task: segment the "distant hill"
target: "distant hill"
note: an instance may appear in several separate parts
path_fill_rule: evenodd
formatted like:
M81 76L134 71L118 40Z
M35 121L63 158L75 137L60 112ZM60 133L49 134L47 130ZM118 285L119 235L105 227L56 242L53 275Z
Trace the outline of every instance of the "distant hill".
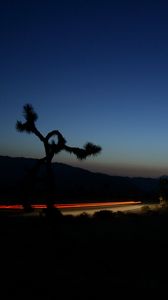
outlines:
M133 177L112 176L100 173L96 173L85 170L81 168L74 167L61 163L53 163L54 183L55 184L54 197L58 202L62 202L99 201L134 200L139 200L149 202L158 200L159 186L159 179L138 177ZM40 169L35 183L34 181L34 187L32 191L30 191L30 187L25 185L25 179L29 171L36 162L36 159L24 158L16 158L5 156L0 156L0 202L12 202L17 201L23 197L25 193L30 192L32 196L33 201L38 202L45 201L46 193L46 184L44 167Z

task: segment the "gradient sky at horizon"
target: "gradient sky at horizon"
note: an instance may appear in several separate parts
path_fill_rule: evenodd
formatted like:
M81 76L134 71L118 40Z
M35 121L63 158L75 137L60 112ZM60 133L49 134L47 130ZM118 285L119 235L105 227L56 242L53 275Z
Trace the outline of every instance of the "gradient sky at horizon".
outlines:
M55 157L54 161L58 161L95 171L118 175L156 177L168 173L168 142L167 138L168 120L168 5L165 1L146 1L70 0L50 1L29 0L1 1L0 8L0 98L0 155L35 157L40 157L44 154L42 146L35 136L16 132L15 125L17 119L23 121L22 110L24 103L31 103L39 116L37 126L43 134L51 130L56 129L60 130L65 137L69 145L82 147L88 141L102 146L103 150L101 154L81 162L74 157L66 153L62 153Z

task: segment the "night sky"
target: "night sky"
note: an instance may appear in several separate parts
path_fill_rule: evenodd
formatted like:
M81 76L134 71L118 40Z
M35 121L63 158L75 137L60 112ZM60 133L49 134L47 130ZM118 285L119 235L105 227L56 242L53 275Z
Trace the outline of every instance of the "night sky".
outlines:
M57 129L61 131L70 146L77 146L81 147L87 142L92 142L102 147L102 153L95 157L91 157L84 161L79 161L72 155L63 152L56 156L54 160L98 172L119 175L155 177L168 173L168 5L168 1L146 1L67 0L49 1L31 0L2 0L0 6L0 155L32 157L42 157L44 153L43 146L37 138L32 135L18 133L15 129L16 119L23 121L22 110L24 104L31 103L38 114L37 126L42 133L47 134L49 130Z

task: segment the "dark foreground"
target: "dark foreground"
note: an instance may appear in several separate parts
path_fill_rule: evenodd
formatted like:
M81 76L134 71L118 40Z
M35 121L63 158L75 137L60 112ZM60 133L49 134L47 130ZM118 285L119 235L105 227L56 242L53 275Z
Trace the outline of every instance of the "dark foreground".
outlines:
M112 299L116 294L137 292L150 293L167 289L168 283L168 278L166 274L168 273L168 211L164 210L163 211L145 212L143 214L127 213L113 213L106 211L98 212L92 218L86 215L82 215L78 217L66 216L33 217L11 216L2 214L0 217L0 234L1 238L0 257L0 271L1 275L0 286L1 299L89 299L87 298L95 299L99 298L106 299Z

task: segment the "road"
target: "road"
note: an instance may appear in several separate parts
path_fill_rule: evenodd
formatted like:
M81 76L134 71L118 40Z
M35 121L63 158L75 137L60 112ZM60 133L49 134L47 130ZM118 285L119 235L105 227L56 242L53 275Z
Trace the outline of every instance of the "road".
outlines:
M61 204L55 204L55 207L59 208L63 215L73 215L75 216L84 213L91 215L92 215L96 212L102 210L109 210L113 212L121 211L124 212L130 211L135 212L139 211L147 205L144 204L140 201L128 201L126 202L105 202L91 203ZM23 210L23 205L19 205L15 204L17 205L0 205L0 210L3 211L14 211ZM35 204L37 205L32 205L35 210L34 213L38 215L42 210L46 208L46 204ZM151 204L149 205L148 205L151 209L157 207L155 206L159 206L159 204Z

